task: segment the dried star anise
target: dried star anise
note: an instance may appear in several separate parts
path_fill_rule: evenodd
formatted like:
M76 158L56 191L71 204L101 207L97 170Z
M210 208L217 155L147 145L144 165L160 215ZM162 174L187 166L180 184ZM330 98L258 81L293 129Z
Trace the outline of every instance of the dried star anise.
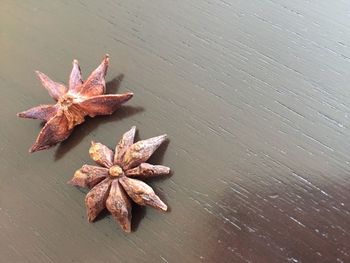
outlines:
M39 119L47 122L40 132L34 144L29 151L32 152L47 149L68 138L75 126L84 122L86 116L94 117L97 115L107 115L111 114L122 104L129 100L133 95L133 93L115 94L102 95L106 92L105 77L109 62L109 57L107 54L102 62L90 75L85 82L83 82L80 68L77 60L73 60L73 66L69 80L69 88L60 83L56 83L43 73L36 71L37 74L42 84L48 91L50 96L58 102L54 105L41 105L17 114L19 117L26 118Z
M95 162L103 167L88 165L83 165L80 169L76 171L72 179L68 183L81 187L87 187L91 189L86 196L85 201L87 212L88 221L92 222L105 207L109 211L125 232L131 232L131 203L129 197L136 203L140 205L148 205L160 210L167 211L167 205L163 203L150 186L137 179L145 179L154 176L169 174L170 168L159 165L153 165L145 163L154 152L166 139L166 135L162 135L134 143L136 127L135 126L125 133L120 141L117 145L114 152L106 146L100 143L92 142L89 151L90 156Z

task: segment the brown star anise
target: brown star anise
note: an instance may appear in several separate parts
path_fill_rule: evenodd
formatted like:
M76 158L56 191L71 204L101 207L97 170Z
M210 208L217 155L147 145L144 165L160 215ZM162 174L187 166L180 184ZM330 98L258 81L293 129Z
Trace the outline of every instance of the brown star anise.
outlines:
M129 100L133 95L133 93L115 94L102 95L106 92L105 77L109 62L109 57L107 54L102 62L90 75L85 82L83 82L80 68L77 60L73 60L73 66L69 80L69 88L59 83L53 81L46 75L36 70L36 72L42 84L48 91L50 96L58 102L54 105L40 105L23 112L16 114L20 117L25 118L39 119L47 122L40 132L34 144L29 151L33 152L46 149L68 138L75 126L84 122L86 116L94 117L97 115L110 115L122 104Z
M89 151L90 156L95 162L103 167L88 165L83 165L80 169L76 171L73 178L68 183L81 187L87 187L91 189L86 196L85 200L87 211L88 222L92 222L105 207L109 211L125 232L131 232L131 203L129 197L136 203L143 206L148 205L160 210L167 211L167 205L163 203L150 186L143 182L133 178L145 179L154 176L169 174L170 168L164 166L145 163L154 152L166 139L166 135L162 135L134 143L136 127L135 126L125 133L115 149L115 153L106 146L100 143L92 142Z

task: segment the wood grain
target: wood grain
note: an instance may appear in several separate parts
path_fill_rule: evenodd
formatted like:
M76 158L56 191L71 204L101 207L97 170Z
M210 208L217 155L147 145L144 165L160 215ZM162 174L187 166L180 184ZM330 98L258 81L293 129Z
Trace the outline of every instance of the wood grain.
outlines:
M110 0L100 1L23 1L3 0L0 4L0 78L1 82L0 177L0 262L340 262L350 262L350 130L350 88L350 6L347 1L301 1L275 0L223 1L215 0L169 1ZM138 127L141 140L166 132L170 139L169 144L161 148L152 159L153 163L172 167L173 176L159 180L151 180L150 184L171 209L166 214L150 209L134 208L134 233L127 235L122 232L109 215L93 224L88 224L85 216L84 193L66 183L83 163L90 163L88 152L91 139L113 147L120 136L134 124ZM130 103L113 116L91 119L77 128L68 140L54 149L30 155L26 152L41 127L38 121L16 119L16 113L35 105L51 103L49 97L34 75L34 70L40 70L57 81L67 83L72 59L78 58L85 78L106 53L110 54L110 67L107 75L110 93L133 91L135 96ZM121 72L125 78L119 83Z

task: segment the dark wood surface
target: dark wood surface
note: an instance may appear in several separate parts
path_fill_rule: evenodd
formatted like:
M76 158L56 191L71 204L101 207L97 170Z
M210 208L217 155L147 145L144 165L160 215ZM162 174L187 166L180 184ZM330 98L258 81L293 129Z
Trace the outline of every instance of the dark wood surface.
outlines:
M255 0L219 1L212 0L170 1L111 0L107 1L36 1L2 0L0 4L1 91L0 168L0 262L279 262L350 262L350 89L350 6L348 1ZM89 141L96 140L113 147L120 136L133 125L137 125L142 139L168 132L170 141L157 152L151 161L169 166L174 170L172 176L149 182L170 207L168 214L149 209L134 208L133 233L125 235L108 214L92 225L86 221L83 191L65 184L83 163L93 163L88 156ZM39 121L18 119L15 114L32 106L52 102L34 75L37 68L54 79L66 83L74 57L79 60L85 77L98 65L105 53L110 53L111 63L107 77L110 93L133 91L136 97L113 116L92 119L77 128L68 140L53 149L33 154L27 153L41 127Z

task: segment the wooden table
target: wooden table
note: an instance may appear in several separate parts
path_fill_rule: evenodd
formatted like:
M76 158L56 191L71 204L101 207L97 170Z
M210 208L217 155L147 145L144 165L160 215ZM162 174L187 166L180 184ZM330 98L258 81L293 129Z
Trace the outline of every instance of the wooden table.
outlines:
M213 0L173 1L108 0L104 1L24 1L4 0L0 2L1 91L0 168L0 262L291 262L350 262L350 48L350 6L348 1L255 0L217 1ZM149 182L170 207L170 212L161 213L151 208L134 208L133 233L125 235L109 214L93 224L87 223L84 202L84 191L65 184L83 163L93 164L88 155L89 141L95 140L113 147L120 136L133 125L137 125L141 139L168 132L170 142L161 148L150 161L172 167L172 176ZM136 95L128 104L112 116L91 119L77 128L68 140L53 149L33 154L27 153L41 127L40 122L16 118L16 113L33 106L52 102L33 72L38 69L58 81L66 83L74 57L79 60L85 77L98 65L105 53L110 53L111 61L107 79L110 93L133 91Z

